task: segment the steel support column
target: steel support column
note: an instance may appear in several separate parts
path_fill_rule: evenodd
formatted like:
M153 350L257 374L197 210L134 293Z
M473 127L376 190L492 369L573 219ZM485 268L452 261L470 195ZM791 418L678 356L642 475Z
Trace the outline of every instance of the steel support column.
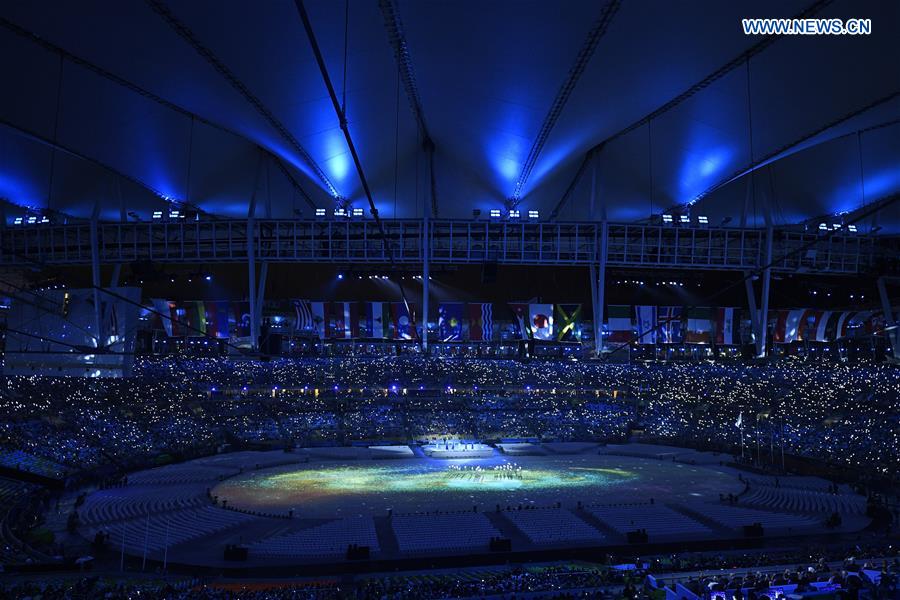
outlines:
M766 252L764 262L761 303L761 313L759 319L757 335L757 357L762 358L766 356L768 324L768 313L770 293L771 269L773 246L774 230L771 224L767 226L766 237Z
M122 263L115 263L113 266L113 270L110 279L110 287L114 288L118 287L121 275Z
M262 262L260 266L260 271L258 277L256 297L257 319L257 328L256 335L258 340L261 327L261 317L263 310L265 299L265 289L267 280L268 266L268 262Z
M589 264L589 281L591 296L591 307L592 321L596 325L599 314L597 298L597 266L594 264ZM595 352L599 352L599 347L595 338ZM593 329L596 333L597 328L594 324Z
M100 299L101 283L99 242L98 225L98 217L95 213L90 222L90 236L92 267L92 280L94 312L96 343L97 348L101 348L104 344L102 324L102 315Z
M878 278L877 285L885 323L885 333L891 348L891 357L895 360L900 360L900 330L891 305L886 285L887 281L886 277L883 276Z
M755 347L755 352L757 356L760 354L759 333L759 328L760 316L758 310L755 290L752 277L750 272L746 271L743 274L745 279L744 281L748 307L750 314L751 330Z
M608 253L608 223L604 219L601 224L600 232L599 263L597 269L597 309L594 326L595 332L595 349L598 355L603 351L603 343L602 334L604 318L605 298L605 276Z
M256 266L255 255L255 219L252 215L248 220L247 225L247 251L248 273L248 293L250 313L250 326L251 348L254 350L258 349L259 319L259 313L257 302Z
M429 299L430 261L431 247L430 249L428 209L426 205L425 216L423 222L423 243L421 248L423 260L423 277L422 275L423 291L422 328L422 348L425 353L428 349L428 333Z

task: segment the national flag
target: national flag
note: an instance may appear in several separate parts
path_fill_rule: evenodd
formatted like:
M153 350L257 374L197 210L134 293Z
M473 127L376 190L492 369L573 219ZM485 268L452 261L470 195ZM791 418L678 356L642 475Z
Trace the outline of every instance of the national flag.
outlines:
M814 341L821 342L829 341L828 337L826 336L827 326L833 314L833 311L823 311L818 317L815 329L814 337Z
M327 323L326 330L327 337L331 339L348 339L352 337L352 311L350 302L331 302L326 304Z
M235 337L242 338L248 338L251 334L250 329L251 323L251 319L249 302L245 301L231 303L235 318L235 325L232 330Z
M165 332L168 337L173 337L173 324L170 304L167 300L154 298L150 300Z
M689 343L708 344L712 342L712 309L708 307L692 307L687 310L687 322L685 338L685 342Z
M867 330L871 335L880 336L884 335L887 324L887 319L882 311L878 311L873 313L867 325Z
M187 312L184 302L169 301L170 312L172 316L172 328L174 337L182 337L188 335L189 332L186 326L187 322Z
M637 329L637 335L636 342L639 344L657 344L658 319L656 306L640 305L635 307L635 313Z
M799 339L800 324L806 312L806 309L794 309L786 312L785 322L784 343L791 343Z
M662 343L679 344L683 342L682 325L682 307L676 306L670 306L666 307L659 307L658 312L659 334Z
M631 318L631 307L627 305L609 305L607 310L608 318L608 330L609 332L608 341L620 343L625 342L630 342L634 339L633 326Z
M735 313L735 309L730 307L717 307L716 330L715 343L719 345L730 345L734 344L734 325L736 320Z
M772 328L772 343L784 343L786 336L788 315L790 311L786 310L769 310L768 321Z
M406 304L402 302L393 302L390 304L391 316L391 321L393 328L393 339L411 340L416 338L416 334L410 313L413 309L412 305L408 311Z
M313 329L320 340L324 340L326 335L326 308L324 302L311 302L310 305L314 327Z
M461 303L441 303L438 307L438 327L440 340L444 342L455 341L461 341L462 339L464 305Z
M389 336L389 324L391 321L389 304L380 302L366 302L364 305L364 315L360 327L363 331L362 336L372 338L385 338Z
M227 339L230 333L228 316L229 304L227 301L216 301L205 303L207 327L207 335L217 338L223 339Z
M307 300L294 300L292 304L295 312L295 331L311 333L315 328L313 317L311 302Z
M516 328L517 337L520 339L529 339L532 337L532 333L529 316L529 305L521 303L511 303L509 306L513 313L514 317L514 325Z
M830 315L825 328L825 341L835 341L839 338L840 325L846 313L835 311Z
M853 313L849 311L845 311L840 314L838 320L835 335L835 340L841 338L846 337L847 333L848 323Z
M848 321L845 328L846 330L845 337L855 337L868 334L871 334L870 322L874 311L861 311L853 314Z
M798 340L803 341L815 341L815 333L820 319L822 315L822 311L814 310L806 310L800 321L798 332Z
M192 329L189 334L193 336L207 336L207 329L205 303L202 301L197 301L192 303L191 304L191 316L190 320L192 327Z
M581 328L582 304L557 304L555 307L556 315L554 324L557 330L557 339L561 341L580 341L581 337Z
M490 341L493 337L492 303L468 303L467 310L469 321L469 341Z
M553 304L548 304L541 303L537 304L529 304L529 317L532 330L532 334L535 339L548 340L552 340L554 328L553 313Z
M742 416L742 411L741 411L735 423L735 427L741 428L742 426L743 421Z

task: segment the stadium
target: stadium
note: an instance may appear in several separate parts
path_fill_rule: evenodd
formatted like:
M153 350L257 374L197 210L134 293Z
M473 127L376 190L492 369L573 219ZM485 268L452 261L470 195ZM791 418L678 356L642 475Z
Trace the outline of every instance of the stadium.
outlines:
M272 0L268 2L38 0L0 4L0 365L0 598L316 599L591 598L646 600L900 599L900 89L900 3L875 0L649 2L642 0Z

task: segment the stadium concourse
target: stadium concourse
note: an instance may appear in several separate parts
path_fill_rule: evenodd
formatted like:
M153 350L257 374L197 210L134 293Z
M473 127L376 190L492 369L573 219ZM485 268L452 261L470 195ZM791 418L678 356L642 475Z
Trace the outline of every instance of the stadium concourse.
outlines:
M0 599L379 599L880 600L900 600L900 3L880 0L786 0L659 2L608 0L281 0L277 1L37 0L0 5Z

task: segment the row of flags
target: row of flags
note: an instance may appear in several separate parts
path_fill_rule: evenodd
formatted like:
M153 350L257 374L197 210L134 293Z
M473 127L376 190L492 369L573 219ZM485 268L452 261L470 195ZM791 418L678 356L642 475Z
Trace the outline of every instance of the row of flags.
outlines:
M634 306L634 322L631 321L632 310L630 306L610 306L608 325L610 342L635 342L643 344L672 343L687 343L729 345L739 343L742 321L749 328L750 314L748 310L730 307L678 307ZM842 338L861 335L882 335L885 328L885 320L882 311L830 311L811 309L770 310L767 316L767 331L771 332L773 343L791 343L799 341L831 342Z
M707 307L610 305L607 309L606 336L610 343L669 344L686 343L728 345L741 343L742 323L749 332L749 310L731 307ZM323 340L365 338L412 340L418 337L415 325L416 305L399 302L334 302L294 300L289 303L267 303L262 310L262 318L269 317L300 334L313 335ZM210 301L175 301L152 299L151 325L164 330L169 337L204 336L220 338L240 338L250 336L250 308L248 302ZM770 310L767 322L774 343L805 341L827 342L853 335L882 334L885 322L880 311L828 311L809 309ZM583 309L581 304L508 303L501 318L510 325L512 338L579 342L582 338ZM450 302L438 304L437 337L442 341L488 341L495 338L495 304Z
M687 308L676 306L659 306L640 305L633 308L635 320L631 321L632 307L628 305L611 305L609 309L609 341L622 343L634 341L641 344L676 343L686 343L731 345L739 342L740 309L729 307L695 307Z
M410 310L414 311L414 306L398 302L322 302L303 300L293 300L295 315L295 331L315 334L322 339L383 338L410 340L417 336Z

